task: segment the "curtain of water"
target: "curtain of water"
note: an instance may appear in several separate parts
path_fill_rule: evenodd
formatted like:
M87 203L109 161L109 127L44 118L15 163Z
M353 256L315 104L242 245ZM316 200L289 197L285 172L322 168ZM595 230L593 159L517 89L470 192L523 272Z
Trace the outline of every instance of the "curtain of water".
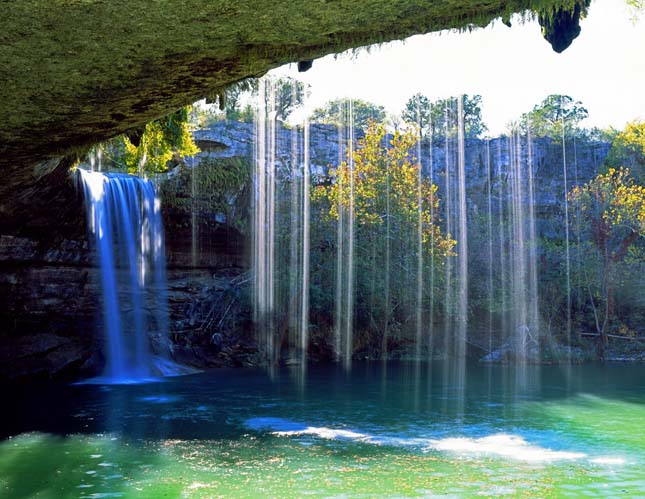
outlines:
M447 102L445 112L445 141L444 148L445 162L444 166L445 198L445 210L446 232L448 236L453 237L453 197L452 193L454 181L453 180L450 149L450 137L452 129L451 110ZM453 276L453 263L452 258L447 258L445 264L444 311L444 351L448 352L452 350L451 339L453 332Z
M150 354L149 333L154 332L161 341L165 340L167 329L167 301L165 271L165 254L163 232L159 200L152 182L141 178L122 174L109 174L79 170L84 189L88 224L95 248L100 269L103 304L103 319L106 336L106 377L116 382L135 380L148 377L152 374L153 360ZM154 322L150 321L147 312L150 308L153 312Z
M508 210L510 225L510 236L508 244L510 267L510 308L511 314L509 323L511 339L513 339L519 362L524 363L529 356L529 351L534 352L538 344L539 326L539 304L538 300L536 234L534 200L535 199L533 149L530 131L526 137L526 146L522 148L522 137L518 128L508 139L509 149L509 168L508 177L510 205Z
M198 262L198 219L197 206L196 206L198 194L197 171L194 155L191 159L191 262L193 267L196 267Z
M288 362L305 366L308 347L309 315L310 205L310 166L309 125L306 119L299 125L293 125L287 134L278 123L278 99L274 83L271 79L263 79L259 82L256 118L256 145L255 150L253 215L254 316L261 350L270 366L278 365L284 352L289 354ZM278 157L279 143L288 143L290 152L288 158ZM291 102L298 102L301 89L294 84L291 89Z
M538 281L537 250L538 244L535 213L535 181L533 143L531 133L531 127L528 125L527 138L527 161L528 183L528 222L529 274L528 276L529 288L528 300L529 304L529 324L532 340L537 342L541 329L541 323L539 315L539 294Z
M417 104L417 124L418 128L417 159L418 168L417 175L417 272L416 295L416 324L415 347L415 357L420 360L423 337L423 293L424 289L423 285L424 281L423 268L424 264L423 251L423 206L422 187L423 183L422 168L422 132L419 106Z
M339 175L338 180L338 194L337 209L338 215L336 247L337 251L336 258L336 282L334 340L336 360L340 361L343 358L344 342L342 341L344 328L343 311L343 279L344 271L343 267L344 257L344 240L346 216L342 201L346 187L344 184L343 177ZM339 114L337 122L338 132L338 165L341 165L346 159L346 155L344 117L342 106L339 106Z
M348 147L349 187L349 209L347 215L347 244L346 297L346 311L344 362L345 366L348 370L351 366L353 350L353 329L354 307L354 247L355 243L354 226L355 218L354 205L354 122L353 101L350 99L348 103L348 119L347 123L348 133L348 137L347 141Z
M583 294L582 287L582 273L581 250L581 231L580 216L577 205L575 205L574 217L575 223L576 245L576 310L578 314L582 307ZM574 186L579 186L578 166L577 143L575 132L572 137L573 141L574 177ZM576 339L580 341L580 335L579 331L576 331Z
M520 359L525 359L528 334L527 300L526 293L527 262L526 253L526 234L524 204L525 204L524 177L522 158L521 137L519 131L515 131L509 138L510 169L511 225L510 253L511 261L511 290L512 310L511 333L515 338Z
M507 302L507 271L506 252L505 207L504 201L506 189L507 177L502 168L502 139L498 139L497 144L497 156L498 208L498 233L499 255L499 270L500 326L502 338L506 338L508 331Z
M487 186L487 214L488 220L487 229L488 251L488 284L487 288L488 296L488 329L487 334L488 338L488 351L491 352L493 343L493 320L494 298L494 288L493 277L494 273L493 260L493 240L494 242L493 229L492 190L492 179L490 141L489 138L486 142L486 156Z
M254 309L254 320L257 326L260 349L271 366L277 361L274 345L275 327L274 323L275 287L274 273L275 263L275 115L275 92L270 81L263 79L259 81L258 96L258 103L256 115L256 140L253 182L254 189L253 204L253 229Z
M563 167L563 186L565 238L565 257L566 287L567 298L566 307L566 315L567 319L566 326L567 345L571 345L571 289L570 262L570 245L569 222L568 189L567 168L565 121L563 117L561 124L562 128L562 145Z
M435 246L434 231L432 231L430 237L430 277L428 285L430 291L428 321L428 339L429 359L432 359L434 347L434 302L435 298L434 294L435 278ZM434 185L433 144L433 127L430 121L429 128L428 171L430 185ZM430 207L430 216L431 220L435 221L434 199L433 197Z
M384 276L384 315L382 339L381 354L382 360L387 360L388 353L389 331L391 310L390 287L391 242L391 175L390 162L386 163L386 206L385 223L386 227L385 236L385 249Z
M465 128L463 102L463 95L457 99L458 151L458 168L457 172L458 204L457 256L458 260L458 302L457 319L458 323L456 356L463 359L466 354L466 348L468 317L468 240L467 221L465 151Z

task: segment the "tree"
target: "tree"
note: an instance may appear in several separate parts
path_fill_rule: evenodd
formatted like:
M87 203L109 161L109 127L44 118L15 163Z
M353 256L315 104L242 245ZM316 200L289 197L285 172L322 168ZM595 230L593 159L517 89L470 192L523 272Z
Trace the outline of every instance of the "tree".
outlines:
M265 103L264 108L269 112L273 111L275 120L284 122L295 108L302 105L304 99L305 89L304 84L300 81L286 77L284 78L268 78L266 82L266 92L264 92Z
M568 136L576 129L581 121L588 117L588 111L580 101L575 101L571 96L553 94L548 96L539 104L535 106L531 112L523 114L519 123L523 130L527 130L529 125L533 136L540 137L548 136L553 137L561 137L564 131Z
M640 237L645 235L645 187L637 184L627 168L610 168L607 173L600 174L585 185L573 188L568 197L577 208L576 212L582 226L590 233L589 237L596 249L600 264L600 281L598 288L604 302L605 315L602 319L590 286L589 295L594 314L596 328L600 338L600 353L602 357L607 341L607 327L614 311L614 299L615 285L613 277L613 267L625 258L630 248Z
M431 135L435 141L444 139L447 133L450 137L456 129L458 122L458 99L462 98L463 110L463 120L466 138L479 138L488 130L482 118L481 109L482 95L451 97L432 102L421 94L416 94L408 100L402 114L405 122L416 124L419 128L422 136Z
M167 171L170 160L196 155L199 151L193 140L189 127L189 121L191 113L191 107L187 106L163 118L147 123L144 127L133 129L127 133L103 144L100 148L103 150L106 162L115 168L125 170L130 174L153 173L159 173Z
M396 132L390 136L386 135L385 125L372 122L368 125L365 137L359 140L353 155L334 169L331 174L331 182L314 188L312 206L320 207L322 221L340 222L341 217L347 224L353 209L355 253L356 296L361 298L355 302L358 325L371 339L366 343L380 346L381 356L388 350L388 331L412 331L409 321L415 316L413 307L415 303L427 311L434 295L429 291L432 283L425 285L422 305L417 303L414 280L418 270L419 242L422 250L422 275L431 276L430 269L440 267L448 256L452 256L455 242L449 234L443 234L439 226L439 199L436 187L426 177L420 181L418 162L411 154L419 137L414 131ZM327 257L319 267L330 268L326 263L331 258L336 261L336 251L325 251ZM337 229L330 226L327 233L335 234ZM332 235L327 241L336 239ZM434 275L444 275L437 271Z
M351 103L354 126L365 131L368 127L369 121L383 122L387 116L384 107L358 99L338 99L327 103L322 108L318 108L314 110L310 118L310 122L330 124L347 124L349 112L350 104Z
M425 96L419 93L417 93L408 100L401 114L404 121L408 123L412 123L417 125L419 133L422 138L432 132L433 121L432 116L432 105L429 99Z
M242 100L245 95L250 95L258 90L258 80L254 78L246 78L226 88L225 97L225 103L224 107L225 115L227 120L242 121L246 121L248 117L245 111Z
M608 161L614 164L629 164L633 167L638 167L639 170L645 167L645 121L634 121L627 124L624 130L616 134L612 143L612 147L608 156ZM636 172L642 175L642 171Z

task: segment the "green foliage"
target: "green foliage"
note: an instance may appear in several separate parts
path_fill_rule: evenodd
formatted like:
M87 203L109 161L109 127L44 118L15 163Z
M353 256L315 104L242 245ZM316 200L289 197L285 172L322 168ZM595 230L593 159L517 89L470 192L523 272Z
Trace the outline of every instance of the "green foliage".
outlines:
M613 234L618 231L628 236L632 234L645 235L645 187L637 184L627 168L610 168L608 172L597 176L586 184L573 188L569 196L571 200L577 207L583 222L590 226L592 230L592 240L604 250L611 241ZM624 257L624 253L612 252L610 256L614 259ZM628 247L616 249L626 252ZM621 245L624 236L620 235Z
M330 124L342 124L347 123L348 117L347 115L350 101L349 99L339 99L328 102L324 107L315 109L310 118L310 122ZM367 130L370 121L383 122L387 116L383 106L378 105L358 99L351 99L354 126L363 130Z
M164 118L148 123L138 138L138 143L133 143L132 137L124 136L120 138L123 145L123 163L129 174L145 173L159 173L167 171L169 162L174 158L181 158L193 156L199 152L188 126L191 108L185 107L171 114Z
M248 78L235 83L226 89L225 114L226 119L234 121L253 122L253 113L252 108L249 104L243 105L244 96L248 96L257 91L258 85L258 80L254 78ZM251 111L249 114L249 108Z
M448 135L453 134L458 118L457 113L459 97L451 97L433 102L421 94L416 94L408 100L402 114L404 121L415 124L419 127L422 136L430 136L436 141L442 140ZM482 99L481 95L462 95L463 117L466 138L479 138L489 130L482 119L481 106Z
M595 321L596 329L602 340L599 354L603 355L604 347L607 342L607 330L614 322L616 310L616 292L620 285L620 265L628 255L633 259L639 254L633 247L645 233L645 187L637 184L627 168L610 168L607 173L600 174L584 185L573 188L569 195L584 236L578 251L582 253L586 264L581 279L587 289ZM595 255L590 254L590 245L589 240L595 249ZM588 272L595 268L601 272ZM594 260L599 263L593 265Z
M304 84L300 81L290 78L280 78L273 82L276 95L276 119L280 121L286 121L292 111L297 107L302 105L305 91Z
M439 293L432 293L432 289L439 289L445 259L454 255L455 242L450 235L442 233L439 224L440 201L437 192L437 186L420 176L419 165L412 154L418 138L414 132L396 133L387 137L384 125L371 122L363 139L359 140L353 155L333 169L330 183L315 186L312 192L312 213L318 213L318 221L314 233L319 242L313 245L314 253L311 268L319 271L312 276L312 282L321 293L323 289L333 290L338 247L337 232L340 218L346 224L353 210L354 224L357 329L362 333L357 342L357 348L375 348L382 353L387 346L378 346L389 330L389 341L405 342L413 338L416 297L416 278L420 260L423 266L420 270L425 277L422 297L424 310L430 310ZM321 296L322 301L333 309L333 296ZM436 276L433 282L429 279L432 274Z
M632 174L641 180L644 180L645 172L645 136L645 121L634 121L627 124L624 130L615 134L607 160L608 164L617 164L630 165Z
M546 97L541 103L536 105L531 112L523 114L520 120L520 127L525 131L530 127L531 132L534 137L542 137L546 136L559 138L564 133L569 136L577 129L580 122L588 117L588 111L580 101L575 101L572 97L565 95L553 94Z

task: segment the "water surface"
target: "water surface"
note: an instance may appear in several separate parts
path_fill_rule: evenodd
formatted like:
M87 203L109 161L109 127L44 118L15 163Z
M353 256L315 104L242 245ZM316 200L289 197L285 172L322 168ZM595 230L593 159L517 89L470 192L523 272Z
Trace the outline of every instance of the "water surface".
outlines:
M4 389L0 450L0 496L10 498L133 498L340 497L344 498L397 497L645 497L645 365L628 365L515 368L473 365L462 368L439 363L383 365L379 363L354 365L350 374L337 367L310 367L306 373L296 368L269 373L261 370L224 370L139 385L69 385Z

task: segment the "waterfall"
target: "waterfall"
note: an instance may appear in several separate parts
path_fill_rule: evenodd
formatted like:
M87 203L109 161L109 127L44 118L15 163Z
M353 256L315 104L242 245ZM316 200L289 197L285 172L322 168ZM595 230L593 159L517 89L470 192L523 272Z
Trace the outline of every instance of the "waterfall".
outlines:
M466 353L467 330L468 324L468 241L467 218L466 191L465 150L465 128L463 102L463 95L457 99L458 148L458 166L457 175L458 209L457 213L458 219L457 235L458 283L458 299L457 318L458 324L456 340L457 341L455 354L460 358L465 357Z
M293 126L290 132L291 150L289 180L290 231L288 235L289 243L289 258L288 271L289 277L289 331L291 332L290 345L293 351L291 362L297 361L304 366L306 362L306 356L308 345L309 313L309 271L310 249L310 185L309 128L308 120L304 120L302 127ZM295 86L292 90L292 99L295 99Z
M345 355L344 362L346 368L350 368L352 359L353 349L353 328L354 306L354 249L355 243L354 224L355 220L354 203L354 127L353 101L350 98L348 106L348 163L350 175L349 196L349 210L347 214L347 260L346 307L347 309L345 331Z
M447 236L453 237L453 207L452 196L453 182L451 169L450 152L450 133L451 129L450 110L447 103L445 110L445 160L444 164L445 200L445 210L446 232ZM444 351L447 353L451 351L450 339L454 332L452 327L453 309L453 292L452 281L453 265L452 258L447 258L445 264L444 310Z
M567 342L570 347L571 343L571 288L570 265L570 244L569 221L568 190L567 167L565 132L565 122L563 118L561 125L562 125L562 145L563 167L563 188L564 210L565 247L565 261L566 283L567 300L566 305L566 315L567 319L566 326L566 332Z
M199 242L198 238L199 236L198 217L197 206L198 194L197 171L195 161L195 157L191 157L191 162L191 263L193 267L197 267L199 260Z
M422 134L419 108L417 107L417 123L418 127L417 158L418 169L417 174L417 272L416 295L416 325L415 348L415 355L417 359L421 359L421 352L423 336L423 293L424 289L423 284L424 280L423 271L424 260L423 255L423 205L422 188L423 184L422 167Z
M493 220L492 197L492 180L490 139L486 139L486 159L487 213L488 265L488 284L487 288L488 296L488 351L491 352L493 347L493 319L494 297L494 285L493 278L494 274L493 255Z
M334 344L335 348L335 354L338 361L343 357L344 345L342 341L343 333L343 275L345 216L345 211L341 202L346 187L343 181L343 175L338 177L338 193L337 209L338 215L336 249L336 285L335 308L335 322L334 326L335 338ZM338 133L338 165L341 165L345 159L346 152L343 143L345 133L342 106L339 106Z
M434 352L434 303L435 297L434 293L435 279L435 232L432 230L430 238L430 273L429 286L430 292L429 303L428 322L429 330L428 335L429 355L429 359L432 359ZM433 145L433 127L431 122L428 130L430 130L429 141L428 161L429 167L428 173L430 184L434 186ZM430 208L430 216L431 220L435 221L434 200L434 193Z
M529 349L537 346L539 332L536 235L534 205L534 184L532 140L529 132L526 137L526 147L522 148L522 137L518 129L509 136L509 187L510 205L509 209L510 223L509 255L511 279L510 278L511 304L510 333L515 342L519 361L523 362L530 357Z
M354 305L354 280L355 224L354 201L354 134L353 102L350 98L346 106L339 106L338 123L338 165L346 162L349 175L348 184L344 182L342 175L338 177L338 217L336 246L337 250L336 271L335 336L335 342L336 358L341 361L346 369L351 368L353 349ZM341 201L346 198L350 201L347 206Z
M502 140L497 140L497 177L498 187L497 191L498 199L498 229L499 259L500 293L500 324L502 335L506 336L508 332L507 309L507 264L506 257L505 214L504 204L505 196L505 186L507 177L502 169Z
M258 342L262 353L270 365L276 362L276 354L274 346L274 331L275 277L274 272L275 262L275 93L272 84L263 78L259 82L258 97L258 109L256 115L256 133L253 184L254 191L253 200L253 248L254 290L253 301L254 319L258 332Z
M149 333L153 332L161 342L165 341L168 321L163 228L159 201L153 183L148 180L124 174L94 172L78 169L84 190L86 211L89 229L99 265L103 307L103 323L105 332L106 358L105 378L111 382L124 382L141 381L156 374L150 350Z
M259 81L256 110L255 129L256 135L254 160L252 209L253 215L252 238L252 261L254 272L253 310L259 348L267 364L273 367L283 360L305 366L309 340L310 175L309 125L307 119L300 125L293 125L288 133L283 132L284 128L278 125L280 102L286 96L278 94L277 83L270 78L264 78ZM288 143L290 153L286 158L279 155L277 150ZM289 93L293 102L297 102L299 88L294 85ZM281 357L287 352L288 358Z

